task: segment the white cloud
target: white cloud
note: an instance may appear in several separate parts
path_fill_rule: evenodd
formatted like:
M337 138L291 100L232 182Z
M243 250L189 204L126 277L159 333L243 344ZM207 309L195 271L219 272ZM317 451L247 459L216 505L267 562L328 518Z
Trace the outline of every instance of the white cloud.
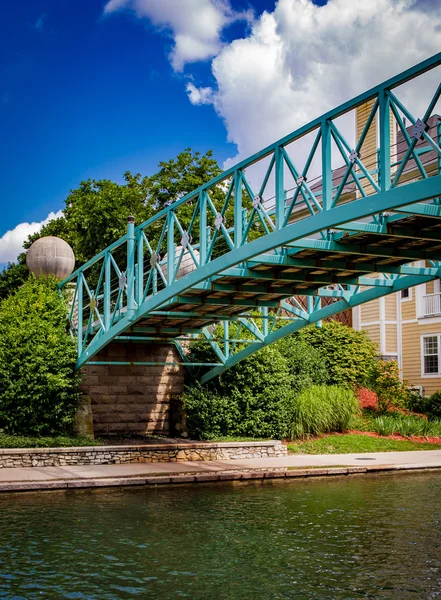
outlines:
M188 84L187 91L192 104L204 104L211 102L226 125L229 140L237 145L238 153L226 166L244 158L330 109L439 51L441 44L441 3L436 1L428 12L426 0L331 0L323 7L316 6L309 0L280 0L272 13L264 12L254 24L250 36L232 42L222 48L211 64L217 86L212 89Z
M174 45L170 55L170 60L175 71L183 71L184 64L211 58L217 55L222 46L221 33L225 27L237 20L251 20L253 14L249 11L237 13L232 9L228 0L109 0L104 8L104 14L108 14L124 9L134 10L138 18L147 18L155 26L170 32L174 41Z
M191 103L195 105L209 104L213 104L213 92L212 88L208 87L201 87L197 88L193 83L189 82L186 87L187 92Z
M21 252L23 252L23 243L29 235L40 231L42 227L52 220L61 217L63 214L61 210L55 213L51 212L42 222L35 222L31 223L25 222L19 224L13 229L6 232L0 239L0 263L5 263L14 261Z

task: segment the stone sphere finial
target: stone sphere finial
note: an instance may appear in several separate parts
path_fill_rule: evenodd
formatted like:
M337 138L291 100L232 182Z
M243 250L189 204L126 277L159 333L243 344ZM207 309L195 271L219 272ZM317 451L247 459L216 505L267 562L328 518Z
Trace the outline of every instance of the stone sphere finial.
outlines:
M175 279L179 279L192 272L197 268L191 255L189 251L185 250L183 254L177 274ZM168 255L166 253L162 262L161 260L161 267L165 278L167 278L168 269L167 260ZM175 251L175 263L177 262L184 248L182 245L177 245ZM194 250L195 259L199 261L199 250Z
M50 236L46 236L36 240L30 247L26 256L26 262L28 269L38 277L53 275L58 279L63 279L69 276L73 271L75 264L75 258L73 250L68 243L58 237Z

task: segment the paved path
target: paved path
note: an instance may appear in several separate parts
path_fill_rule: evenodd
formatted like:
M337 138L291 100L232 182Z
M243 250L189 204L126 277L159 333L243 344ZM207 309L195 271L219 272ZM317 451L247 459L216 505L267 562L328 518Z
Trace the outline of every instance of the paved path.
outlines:
M14 491L121 486L227 480L336 475L394 470L428 469L441 468L441 450L427 451L393 452L379 453L319 455L296 454L283 457L238 460L131 464L121 465L66 466L55 467L11 468L0 469L0 491Z

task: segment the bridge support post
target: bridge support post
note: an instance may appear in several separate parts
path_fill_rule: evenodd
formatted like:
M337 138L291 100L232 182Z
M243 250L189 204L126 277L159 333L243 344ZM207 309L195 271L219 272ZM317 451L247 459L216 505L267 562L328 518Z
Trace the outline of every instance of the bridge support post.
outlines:
M275 149L275 183L276 227L278 230L282 229L284 223L285 209L285 201L284 178L284 159L281 146L277 146Z
M323 210L329 210L332 206L332 165L331 160L332 156L331 145L331 128L328 120L324 119L321 125L322 155L322 206Z
M106 252L104 260L105 262L104 269L105 267L104 290L104 321L105 331L108 331L110 329L111 317L111 264L110 253Z
M77 287L78 315L77 340L77 348L78 356L82 354L83 348L83 294L83 275L81 272L78 277Z
M136 302L138 306L142 303L143 294L144 288L144 243L142 235L142 231L139 231L137 236L136 243L137 247L136 254L137 261L136 270Z
M170 210L167 216L167 279L168 285L172 284L174 280L175 258L174 230L174 214L172 210Z
M379 140L380 144L379 183L382 191L386 191L390 188L391 182L391 163L390 118L390 101L385 89L379 91L379 113L380 127Z
M135 273L135 255L134 257L135 249L134 224L134 219L133 215L128 217L127 240L127 266L126 270L127 282L127 314L128 318L134 317L135 309L134 287Z
M241 245L243 232L242 209L242 173L239 169L234 172L234 211L235 215L234 232L234 244L235 248L239 248Z
M200 266L202 266L206 263L207 257L208 238L207 233L207 199L205 191L201 191L199 195L200 209L200 213L199 250L199 254Z

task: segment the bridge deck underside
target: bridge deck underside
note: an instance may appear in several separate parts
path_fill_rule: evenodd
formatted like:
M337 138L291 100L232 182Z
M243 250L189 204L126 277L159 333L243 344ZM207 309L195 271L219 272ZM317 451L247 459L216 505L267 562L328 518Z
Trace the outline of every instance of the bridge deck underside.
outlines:
M362 232L356 233L338 232L338 249L322 250L294 247L285 248L284 264L273 263L274 258L283 254L261 256L247 263L187 290L184 295L174 298L163 307L134 324L129 333L134 336L145 334L171 338L198 332L207 325L260 307L277 308L281 300L297 296L301 298L318 295L318 290L326 286L354 284L358 277L368 277L375 273L395 273L397 267L419 260L441 260L441 219L433 217L409 216L395 222L388 232L379 234Z

